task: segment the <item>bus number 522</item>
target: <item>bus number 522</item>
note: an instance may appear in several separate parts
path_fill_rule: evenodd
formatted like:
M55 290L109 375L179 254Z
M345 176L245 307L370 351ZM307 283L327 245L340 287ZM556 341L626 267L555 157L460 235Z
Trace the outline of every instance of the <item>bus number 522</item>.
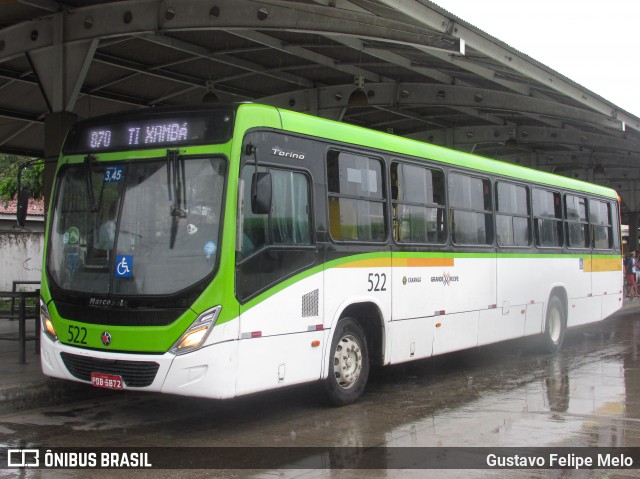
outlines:
M384 273L380 274L376 273L369 273L368 278L368 284L369 286L367 291L371 292L372 291L378 292L379 291L386 291L386 274Z

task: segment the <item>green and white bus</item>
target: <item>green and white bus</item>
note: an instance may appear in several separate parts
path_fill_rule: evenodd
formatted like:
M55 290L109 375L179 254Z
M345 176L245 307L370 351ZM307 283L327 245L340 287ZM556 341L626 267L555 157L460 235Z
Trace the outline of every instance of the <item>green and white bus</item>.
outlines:
M611 189L403 138L264 105L240 105L143 110L81 121L70 130L60 156L49 215L41 294L41 361L45 375L116 389L133 389L212 398L227 398L314 381L323 381L333 404L354 403L364 392L371 366L395 364L525 336L539 335L552 353L561 348L566 328L600 320L621 308L623 296L618 196Z

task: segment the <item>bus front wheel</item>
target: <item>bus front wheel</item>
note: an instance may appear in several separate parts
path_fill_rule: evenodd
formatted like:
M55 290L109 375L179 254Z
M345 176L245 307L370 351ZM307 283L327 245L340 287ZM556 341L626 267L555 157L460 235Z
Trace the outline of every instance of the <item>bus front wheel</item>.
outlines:
M546 315L545 330L543 334L545 346L550 353L555 354L560 350L564 339L566 328L566 317L564 308L562 302L557 296L552 296L549 302Z
M356 402L363 393L368 379L370 365L366 337L363 330L353 318L345 318L338 323L331 346L331 353L328 378L324 381L330 402L336 406L343 406Z

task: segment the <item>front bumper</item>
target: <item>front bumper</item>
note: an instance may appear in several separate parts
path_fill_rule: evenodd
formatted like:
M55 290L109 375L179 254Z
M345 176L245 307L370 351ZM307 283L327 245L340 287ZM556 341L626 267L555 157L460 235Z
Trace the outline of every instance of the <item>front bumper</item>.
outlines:
M221 399L231 398L236 396L237 340L227 341L207 346L193 352L177 356L171 353L157 354L135 354L89 350L68 346L42 335L41 342L41 361L43 373L48 376L91 384L90 372L98 372L118 375L123 378L125 389L155 392ZM63 352L67 357L63 361Z

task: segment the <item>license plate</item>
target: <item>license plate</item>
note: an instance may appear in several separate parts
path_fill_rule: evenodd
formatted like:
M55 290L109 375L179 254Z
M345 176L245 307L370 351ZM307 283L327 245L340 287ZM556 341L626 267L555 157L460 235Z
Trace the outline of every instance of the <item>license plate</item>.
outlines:
M92 372L91 375L91 382L93 386L102 388L119 390L124 389L124 384L121 376L113 375L109 374Z

